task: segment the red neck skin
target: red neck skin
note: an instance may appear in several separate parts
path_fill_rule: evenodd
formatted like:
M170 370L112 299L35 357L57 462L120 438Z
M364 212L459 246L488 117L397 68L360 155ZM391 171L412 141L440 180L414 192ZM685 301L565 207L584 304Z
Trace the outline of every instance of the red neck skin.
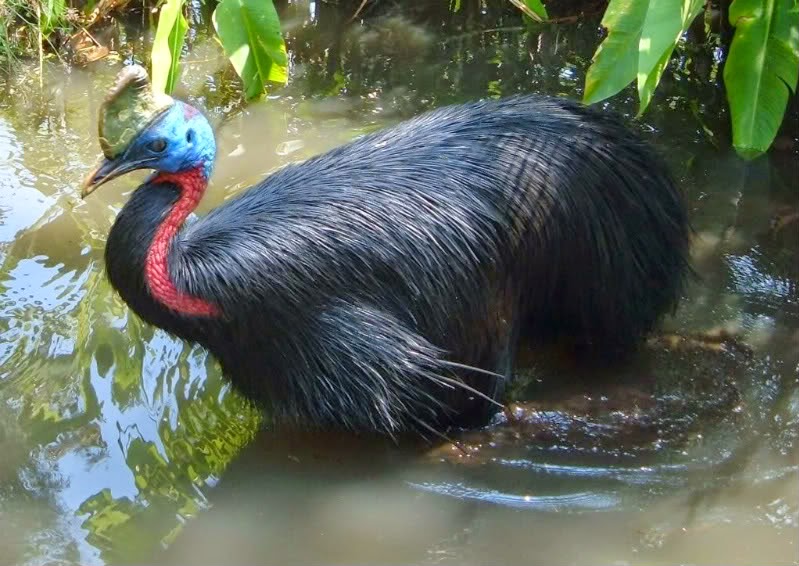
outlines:
M168 255L171 243L186 219L196 207L204 194L207 183L202 166L185 172L173 173L158 173L150 183L171 183L180 188L180 196L157 230L146 257L144 270L145 281L151 295L155 300L171 310L183 315L201 317L215 317L221 314L217 306L197 297L191 296L178 290L171 278L168 267Z

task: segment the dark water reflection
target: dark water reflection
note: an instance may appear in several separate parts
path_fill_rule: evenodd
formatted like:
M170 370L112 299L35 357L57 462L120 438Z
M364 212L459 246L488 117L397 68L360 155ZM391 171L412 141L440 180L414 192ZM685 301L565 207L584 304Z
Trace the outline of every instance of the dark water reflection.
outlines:
M122 181L82 203L76 188L96 156L95 113L105 88L119 67L118 58L66 72L57 64L47 65L44 90L29 68L4 81L0 117L0 564L191 563L676 563L796 563L798 530L799 338L799 148L796 103L779 151L750 165L740 162L729 148L713 37L702 47L682 47L640 129L665 152L689 194L697 236L694 259L702 278L666 329L695 339L657 339L628 367L602 371L576 367L552 353L526 352L515 394L515 420L458 436L464 452L450 445L393 447L375 439L260 431L260 418L227 389L214 362L203 352L138 322L112 292L102 273L104 240L114 217L136 179ZM241 108L237 88L214 43L200 33L193 36L179 94L205 108L218 126L220 157L205 211L285 162L299 160L427 108L461 100L533 91L577 97L598 34L591 24L528 31L513 10L461 11L408 9L405 14L368 12L367 24L340 30L350 13L326 3L296 3L283 11L293 64L292 83L262 103ZM146 60L147 44L136 26L121 26L120 58ZM634 91L627 91L608 105L633 116Z

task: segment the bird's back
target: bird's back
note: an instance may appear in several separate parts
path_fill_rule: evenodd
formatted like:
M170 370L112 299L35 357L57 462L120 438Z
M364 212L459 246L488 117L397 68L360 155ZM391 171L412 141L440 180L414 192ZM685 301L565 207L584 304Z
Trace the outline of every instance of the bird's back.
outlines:
M183 231L175 247L173 267L178 286L221 305L229 321L216 352L230 366L240 348L272 375L303 362L309 371L325 369L310 347L329 357L324 341L309 340L329 312L339 313L341 329L364 318L377 326L401 325L455 362L481 366L492 371L506 371L521 323L533 324L542 336L566 333L581 341L634 343L677 298L685 265L687 225L681 199L659 158L615 119L565 100L528 96L438 109L298 164L287 166ZM290 384L269 384L270 396L290 395ZM365 315L372 308L391 320ZM264 352L264 359L251 355L254 349ZM248 374L259 370L248 361ZM363 327L364 334L381 330Z

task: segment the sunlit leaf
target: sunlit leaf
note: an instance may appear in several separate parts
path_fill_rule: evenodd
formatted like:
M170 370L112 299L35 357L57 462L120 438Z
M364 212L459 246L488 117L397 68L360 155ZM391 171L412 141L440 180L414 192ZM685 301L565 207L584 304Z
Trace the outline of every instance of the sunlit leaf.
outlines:
M511 3L518 8L528 17L535 21L540 22L544 21L548 19L548 15L545 7L540 0L510 0Z
M260 95L268 82L285 84L288 77L288 62L285 45L282 35L278 15L271 0L221 0L214 12L212 19L219 38L226 53L244 84L246 98L254 98Z
M704 0L680 0L682 1L652 2L648 10L639 42L638 67L637 79L640 104L639 115L643 113L650 102L653 93L679 39L703 8Z
M650 4L650 0L611 0L600 24L608 30L608 34L595 53L586 77L584 96L584 103L591 104L600 101L616 94L629 84L637 76L639 47L642 31Z
M608 33L596 52L586 77L584 100L589 105L614 95L627 86L632 80L637 78L640 102L639 116L645 110L679 39L700 12L704 4L703 0L677 0L673 1L639 0L611 0L602 21Z
M153 90L158 93L171 93L176 85L179 68L179 62L185 36L188 29L188 25L182 12L184 0L166 0L161 9L152 50L152 80Z
M730 22L736 29L724 70L724 80L732 118L733 144L740 155L748 159L760 155L769 148L780 126L791 90L795 91L799 74L799 11L796 0L734 0L729 11Z

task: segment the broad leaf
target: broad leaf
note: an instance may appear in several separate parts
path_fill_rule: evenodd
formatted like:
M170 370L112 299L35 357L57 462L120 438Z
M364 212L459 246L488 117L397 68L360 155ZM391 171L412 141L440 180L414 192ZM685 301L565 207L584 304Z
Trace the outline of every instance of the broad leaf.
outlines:
M652 1L648 10L639 41L638 66L637 78L640 103L639 115L643 114L646 108L679 39L703 8L704 0L669 0L667 1Z
M280 22L272 0L221 0L214 12L212 19L219 38L226 53L244 84L246 97L250 99L259 96L268 82L285 84L288 78L287 55L280 27Z
M548 19L548 14L545 7L540 0L510 0L511 3L518 8L528 17L537 22L542 22Z
M769 148L780 126L791 90L796 90L799 73L799 11L796 0L734 0L729 11L730 22L736 29L724 69L724 80L732 118L733 144L740 155L748 159L758 156Z
M591 104L600 101L617 93L635 79L638 71L638 59L639 45L642 31L651 0L611 0L600 24L608 30L608 35L599 46L587 73L584 94L584 103ZM659 0L664 3L670 3L672 0Z
M152 88L157 93L165 93L169 94L173 91L177 81L180 57L188 25L182 12L184 0L166 0L162 6L160 13L151 55L152 71Z

